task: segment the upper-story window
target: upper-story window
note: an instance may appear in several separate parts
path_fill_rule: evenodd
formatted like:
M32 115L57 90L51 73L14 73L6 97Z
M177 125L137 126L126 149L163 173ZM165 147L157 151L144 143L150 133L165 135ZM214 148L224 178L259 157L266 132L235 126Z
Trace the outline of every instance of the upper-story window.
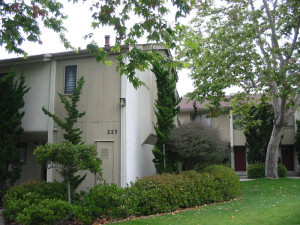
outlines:
M243 126L241 124L241 120L243 116L240 114L235 114L237 115L233 115L233 129L243 129Z
M287 121L285 127L295 127L295 122L294 115L289 119L291 120Z
M211 125L211 119L212 118L208 117L208 114L201 113L197 113L195 116L194 121L201 121L207 124L207 125ZM190 120L193 120L194 114L190 114Z
M65 89L64 93L67 94L71 94L75 91L76 87L76 82L77 70L77 66L75 65L71 65L73 66L66 66L65 71Z

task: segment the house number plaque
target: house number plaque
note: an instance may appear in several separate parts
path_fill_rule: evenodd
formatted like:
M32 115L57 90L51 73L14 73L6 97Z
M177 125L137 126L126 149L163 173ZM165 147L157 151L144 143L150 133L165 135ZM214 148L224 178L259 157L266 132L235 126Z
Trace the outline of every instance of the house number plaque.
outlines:
M117 130L116 129L114 130L107 130L107 134L117 134Z

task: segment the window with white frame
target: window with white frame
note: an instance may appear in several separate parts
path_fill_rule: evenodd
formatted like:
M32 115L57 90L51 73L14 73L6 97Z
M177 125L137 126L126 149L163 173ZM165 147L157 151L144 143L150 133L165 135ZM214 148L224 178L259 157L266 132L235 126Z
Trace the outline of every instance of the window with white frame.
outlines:
M77 67L76 65L72 65L70 66L66 66L65 69L65 89L64 93L67 94L71 94L75 91L76 87L76 81L77 71Z
M207 124L207 125L211 125L211 119L212 118L208 117L208 114L202 113L197 113L195 116L195 117L193 120L194 114L190 114L190 120L197 121L201 121Z

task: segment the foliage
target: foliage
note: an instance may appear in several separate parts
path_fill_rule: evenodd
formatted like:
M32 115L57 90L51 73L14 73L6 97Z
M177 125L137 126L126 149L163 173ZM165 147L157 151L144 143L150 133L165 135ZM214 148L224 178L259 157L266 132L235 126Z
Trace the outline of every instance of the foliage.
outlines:
M58 168L62 170L64 179L67 184L68 192L68 202L71 203L71 191L70 178L74 175L73 173L74 171L87 170L100 176L101 174L101 159L97 157L97 153L95 145L85 145L81 144L79 145L75 145L70 142L61 142L63 143L53 144L47 143L43 146L39 146L35 149L33 154L36 156L38 162L42 164L47 164L49 168ZM62 171L58 173L62 175Z
M265 177L265 164L263 163L259 164L249 164L247 170L247 174L248 178L252 179ZM278 176L281 177L286 177L287 173L287 171L286 167L282 164L278 164Z
M71 219L75 206L68 204L68 202L57 199L47 199L49 198L42 200L35 205L30 205L23 210L22 212L18 213L16 220L18 222L25 225L46 224L55 224L56 222L60 222L62 221Z
M232 171L226 170L224 166L217 167L213 173L201 173L194 171L188 171L178 174L169 174L155 175L139 179L132 185L132 189L136 194L136 214L146 215L177 210L179 208L184 208L197 206L212 202L228 200L238 195L240 191L239 180L238 176Z
M157 213L168 212L183 208L192 207L209 203L229 200L237 196L240 192L239 178L232 169L221 166L215 166L207 168L206 172L201 173L194 171L188 171L178 174L169 174L155 175L139 179L129 187L124 188L120 188L113 184L99 184L94 187L79 200L78 195L75 204L71 205L67 203L66 188L66 183L49 183L32 181L15 186L9 190L4 199L4 210L3 215L6 221L11 223L16 222L24 224L51 224L65 220L74 219L81 222L90 224L97 219L116 219L125 218L132 215L147 215Z
M42 108L43 112L54 120L60 128L61 128L66 132L63 136L65 140L70 142L75 145L80 143L83 144L81 140L81 136L82 132L79 128L74 128L75 124L76 124L78 119L83 117L85 115L85 111L80 113L78 109L77 110L77 105L80 100L80 96L82 91L82 89L84 82L84 77L82 77L77 81L77 86L75 90L72 95L70 95L66 96L60 93L58 93L61 103L63 104L68 116L65 118L65 122L55 115L47 110L45 107Z
M247 156L247 160L249 164L252 163L265 163L267 149L270 138L272 131L273 126L274 114L272 107L269 103L269 99L264 95L260 99L260 103L251 107L247 110L243 116L242 121L244 129L244 133L246 138Z
M215 186L216 194L217 196L221 196L221 199L225 200L229 200L238 195L240 191L240 185L239 181L240 179L239 177L233 169L226 166L220 165L212 165L203 169L202 172L206 172L215 177Z
M117 218L126 218L128 215L128 209L127 193L126 195L128 189L121 188L114 184L99 184L94 187L84 196L82 206L86 211L84 214L84 218L87 222L91 222L98 218L110 218L108 219Z
M25 84L25 78L22 74L19 79L16 80L16 72L10 71L4 78L0 79L0 187L0 198L1 200L7 189L6 185L8 184L13 185L20 177L22 167L22 163L20 160L20 152L16 152L16 145L20 140L22 136L23 132L23 128L21 127L22 119L25 113L24 111L21 111L25 104L23 98L25 94L29 91Z
M65 141L68 141L75 145L80 143L83 144L81 137L82 131L78 128L74 128L79 118L82 118L85 114L85 112L81 112L81 114L77 108L77 105L80 100L80 95L81 95L84 82L84 77L82 77L77 81L77 86L74 92L70 95L66 96L60 93L58 93L61 103L63 104L68 116L64 118L66 121L62 121L59 117L54 114L50 112L44 107L42 108L43 112L54 120L60 128L62 128L65 132L63 135ZM68 173L68 178L73 189L76 189L85 178L87 176L74 175L79 171L75 168L70 168L70 171ZM66 177L67 176L63 170L61 174L66 181Z
M153 62L161 61L164 57L159 54L155 48L148 51L142 51L137 44L138 39L145 37L148 42L157 43L164 43L167 49L176 47L177 38L179 34L176 28L180 26L177 21L172 24L166 17L170 12L173 6L176 12L174 20L175 19L182 17L191 10L189 1L185 0L176 0L170 2L154 0L155 1L120 1L108 0L100 3L96 1L91 8L93 20L92 25L93 29L97 29L101 26L109 26L113 27L116 33L116 42L114 47L110 51L120 53L117 58L121 75L127 76L129 80L136 88L143 84L136 76L136 69L142 71L150 68ZM107 53L94 42L87 46L87 50L99 61L105 62ZM121 45L130 46L130 50L126 53L122 52ZM166 59L170 67L174 66L174 61L171 59ZM129 19L133 17L139 18L134 21ZM90 38L94 35L90 34L85 37Z
M296 122L297 126L297 130L295 138L295 147L298 157L298 161L300 164L300 120L297 120Z
M56 183L58 182L49 183L42 181L43 182L32 180L29 181L15 186L9 189L3 199L3 205L4 209L3 214L4 217L7 222L11 222L15 221L19 213L22 213L24 209L31 206L35 206L43 200L48 199L53 199L67 201L66 187L66 183Z
M174 126L174 119L181 109L178 105L181 99L176 97L176 84L177 78L176 74L172 73L170 74L169 70L164 69L160 61L153 64L152 72L155 74L158 93L157 99L155 101L155 114L158 122L154 126L158 140L153 151L155 166L158 173L161 173L165 171L173 172L177 170L175 170L175 164L174 157L172 152L166 152L165 157L163 154L163 144L167 144L167 136L169 132ZM164 158L166 161L166 168L164 168Z
M213 1L208 1L204 4L200 1L195 1L196 13L191 25L182 34L184 38L184 49L180 52L190 66L192 79L194 79L195 89L189 96L193 99L201 101L208 100L210 104L209 108L219 107L222 100L228 100L225 95L225 89L231 87L239 87L241 91L235 95L231 96L234 107L242 107L249 97L249 93L259 93L263 91L268 93L272 99L275 119L266 157L266 163L267 177L277 178L277 163L278 148L284 125L291 118L300 102L299 85L300 81L299 70L299 35L300 20L299 1L290 1L264 0L260 2L227 0L217 4Z
M222 163L228 154L226 147L225 142L221 139L219 131L215 128L204 123L198 122L193 121L172 129L168 137L168 146L170 147L169 151L171 151L178 155L178 159L182 164L184 170L201 169L208 166L213 164Z
M203 225L220 224L229 224L233 225L248 224L258 224L262 225L277 224L283 224L295 225L299 223L300 216L299 213L300 189L300 179L281 178L277 180L261 178L256 180L244 182L240 182L242 194L230 201L216 204L212 204L194 208L187 210L179 210L172 213L132 219L120 222L117 224L124 225L129 225L152 224L158 225L173 224L199 224Z
M26 55L25 51L21 47L22 43L26 40L33 42L37 42L42 44L42 40L40 38L41 33L40 26L40 22L43 22L44 27L48 28L60 34L60 38L65 45L65 47L70 47L69 43L66 40L63 33L65 29L62 24L62 21L66 18L61 12L63 5L57 1L49 0L23 1L19 0L13 1L3 0L0 2L1 18L0 42L0 46L4 45L5 49L9 52L13 52L18 54L22 54Z

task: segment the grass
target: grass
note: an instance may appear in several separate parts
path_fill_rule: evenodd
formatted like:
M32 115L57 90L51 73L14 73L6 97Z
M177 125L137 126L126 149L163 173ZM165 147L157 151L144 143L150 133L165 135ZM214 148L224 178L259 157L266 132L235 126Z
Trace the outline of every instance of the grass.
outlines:
M121 225L130 224L173 224L171 225L182 224L188 225L193 224L210 224L227 224L272 224L276 225L285 224L287 225L300 224L300 179L282 178L276 180L272 180L263 178L251 181L241 182L242 192L240 196L230 202L218 203L215 204L182 211L158 216L153 216L120 222Z

